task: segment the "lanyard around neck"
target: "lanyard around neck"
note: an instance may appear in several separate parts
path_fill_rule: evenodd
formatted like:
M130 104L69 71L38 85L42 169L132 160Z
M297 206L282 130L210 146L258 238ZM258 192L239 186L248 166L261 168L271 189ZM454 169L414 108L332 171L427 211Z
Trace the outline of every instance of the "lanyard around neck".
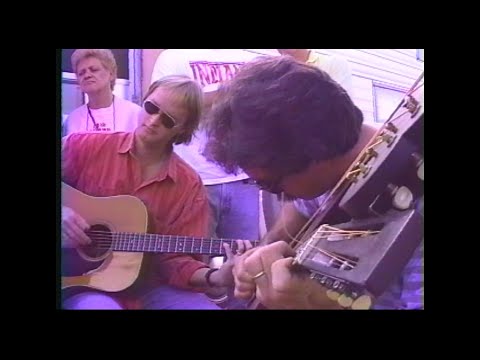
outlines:
M88 117L90 117L92 121L94 127L94 131L99 131L99 126L94 117L91 111L89 104L87 102L87 112L88 110L87 119L87 123L86 128L88 131ZM115 125L116 121L115 106L115 98L113 95L112 99L113 115L113 128L112 130L114 131L116 126Z

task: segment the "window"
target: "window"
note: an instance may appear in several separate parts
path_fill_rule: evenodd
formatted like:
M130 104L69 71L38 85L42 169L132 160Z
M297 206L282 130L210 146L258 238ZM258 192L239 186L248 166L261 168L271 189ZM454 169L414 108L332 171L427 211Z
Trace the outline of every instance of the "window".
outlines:
M374 84L373 88L374 94L374 118L376 123L384 123L392 114L396 109L403 99L407 90L406 89L394 88L396 87L380 84Z

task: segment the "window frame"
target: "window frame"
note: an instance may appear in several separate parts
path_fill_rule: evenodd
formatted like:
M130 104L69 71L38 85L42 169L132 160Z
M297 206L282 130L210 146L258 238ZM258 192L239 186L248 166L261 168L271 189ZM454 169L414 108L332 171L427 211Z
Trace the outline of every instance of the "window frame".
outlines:
M402 95L403 98L408 91L407 88L396 85L381 82L377 81L372 81L373 103L374 112L373 113L373 119L375 124L383 124L393 113L401 102L402 99L398 101L396 107L392 109L391 113L389 114L387 118L383 120L379 119L379 98L378 100L379 90L377 89L383 89L397 92Z

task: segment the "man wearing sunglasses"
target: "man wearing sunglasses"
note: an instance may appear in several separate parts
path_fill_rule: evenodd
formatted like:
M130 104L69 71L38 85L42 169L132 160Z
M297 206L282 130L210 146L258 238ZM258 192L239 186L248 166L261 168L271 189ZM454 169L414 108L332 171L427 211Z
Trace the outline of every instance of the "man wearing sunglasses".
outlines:
M149 218L149 232L165 235L184 235L190 237L208 237L208 202L206 192L197 173L172 151L173 144L188 143L199 122L203 99L202 91L197 83L184 76L173 76L160 79L151 85L145 96L137 127L134 132L98 133L75 133L64 137L62 147L62 181L88 195L96 197L109 197L119 195L132 195L138 197L147 207ZM140 277L132 288L113 295L97 291L86 291L64 299L63 307L69 309L114 309L131 308L154 309L220 309L201 292L208 288L229 286L233 284L232 268L234 255L226 245L227 261L220 269L211 269L197 257L180 254L144 254L145 259ZM72 208L62 207L62 247L74 247L90 244L90 240L84 232L89 226ZM251 248L250 242L236 241L239 253Z
M326 289L317 282L292 270L293 250L287 245L315 212L321 208L323 195L328 193L338 182L376 133L376 128L363 123L363 115L353 102L347 92L324 71L286 56L250 62L221 90L210 115L207 129L208 141L205 154L222 165L226 171L233 172L241 168L263 189L296 200L286 204L275 225L262 241L264 245L248 251L237 260L234 267L235 283L235 296L245 300L256 294L267 308L288 309L320 309L337 308L338 304L327 296ZM373 307L381 309L423 309L423 242L416 250L403 272L375 302ZM329 223L337 224L350 220L340 210L330 213Z
M184 160L196 170L207 190L212 215L210 226L210 233L211 237L259 240L259 191L257 187L251 185L248 179L248 175L241 171L235 174L228 174L219 166L215 163L207 160L202 154L206 139L201 120L200 128L194 135L190 144L179 144L174 147L174 151ZM258 56L258 54L239 49L166 49L159 55L155 64L151 78L152 82L163 76L176 74L185 75L195 80L202 86L204 93L204 112L206 116L215 98L218 85L234 77L236 73L244 64ZM230 308L238 308L244 306L236 300L234 304L227 302L221 305ZM225 300L224 291L217 294L211 294L216 301ZM212 263L216 266L221 263L221 259L212 259Z

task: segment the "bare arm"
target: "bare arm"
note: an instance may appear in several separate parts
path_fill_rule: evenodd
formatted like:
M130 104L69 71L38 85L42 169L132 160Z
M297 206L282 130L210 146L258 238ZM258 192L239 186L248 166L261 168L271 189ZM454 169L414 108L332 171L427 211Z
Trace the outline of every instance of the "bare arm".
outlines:
M281 211L277 220L270 231L263 237L260 243L262 245L269 244L278 241L284 241L290 243L291 239L289 235L295 236L302 227L308 220L298 211L292 202L288 202L290 203L285 204Z

